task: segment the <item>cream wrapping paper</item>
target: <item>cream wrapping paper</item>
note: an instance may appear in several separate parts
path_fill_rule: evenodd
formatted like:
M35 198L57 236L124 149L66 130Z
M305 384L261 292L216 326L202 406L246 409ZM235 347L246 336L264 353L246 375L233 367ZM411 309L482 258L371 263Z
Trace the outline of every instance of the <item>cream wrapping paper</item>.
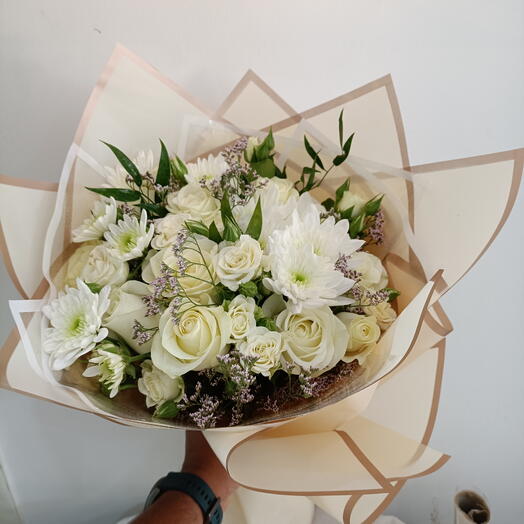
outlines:
M139 414L121 409L72 381L49 374L39 347L42 303L55 292L50 285L69 254L71 229L84 217L92 202L80 188L102 174L102 166L114 163L98 139L105 139L129 151L156 147L160 136L169 148L187 159L222 146L243 131L273 128L282 162L286 158L291 171L303 160L294 140L304 133L326 150L333 148L336 118L343 107L347 129L357 130L351 162L344 166L342 176L353 175L361 187L383 188L393 204L387 211L391 222L385 261L393 286L401 289L398 320L382 339L389 356L384 365L350 397L348 389L336 392L327 407L269 424L206 431L207 439L234 479L242 486L226 514L226 523L310 522L316 504L342 522L372 522L391 501L408 479L438 470L448 457L427 447L436 418L444 362L445 338L452 328L437 299L472 267L495 237L510 212L518 189L524 156L522 150L410 168L397 99L389 75L299 115L251 71L247 73L216 113L212 113L121 45L114 52L87 105L65 165L59 186L1 177L0 244L8 270L24 300L10 303L16 326L0 353L0 386L92 413L125 425L169 427L173 424L153 421L145 409ZM29 202L34 213L24 220L24 243L17 242L22 210ZM466 189L475 205L459 209ZM440 227L435 229L435 216L439 217Z

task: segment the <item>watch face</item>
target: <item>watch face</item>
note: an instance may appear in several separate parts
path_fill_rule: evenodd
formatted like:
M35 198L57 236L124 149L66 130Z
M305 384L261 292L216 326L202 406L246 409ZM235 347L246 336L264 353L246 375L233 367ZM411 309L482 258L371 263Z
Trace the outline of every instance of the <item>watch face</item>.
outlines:
M154 486L150 492L147 498L145 506L147 508L154 502L160 493L162 491L156 486Z

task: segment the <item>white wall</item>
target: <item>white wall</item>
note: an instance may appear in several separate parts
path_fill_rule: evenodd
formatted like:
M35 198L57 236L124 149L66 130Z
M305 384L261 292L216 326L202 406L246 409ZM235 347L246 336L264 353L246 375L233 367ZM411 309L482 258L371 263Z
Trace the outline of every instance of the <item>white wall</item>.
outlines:
M216 107L247 68L252 68L300 111L390 72L393 76L405 122L411 161L415 164L524 147L524 3L520 0L443 0L431 3L413 0L279 1L204 0L196 1L91 0L87 2L60 0L0 0L0 173L23 177L55 181L87 97L117 40L155 65L208 104ZM477 266L442 302L456 329L449 337L441 406L431 445L454 456L443 469L429 477L409 482L388 510L411 524L451 522L451 497L460 488L474 488L488 496L497 524L522 521L524 485L524 398L522 326L524 287L522 233L524 198L521 194L503 232ZM153 479L170 463L176 468L182 451L179 433L124 429L91 417L1 391L0 452L27 523L109 522L143 497ZM5 337L11 324L5 300L17 295L1 267L0 329ZM101 472L87 450L108 455L106 461L116 472ZM144 472L143 478L130 479L132 467Z

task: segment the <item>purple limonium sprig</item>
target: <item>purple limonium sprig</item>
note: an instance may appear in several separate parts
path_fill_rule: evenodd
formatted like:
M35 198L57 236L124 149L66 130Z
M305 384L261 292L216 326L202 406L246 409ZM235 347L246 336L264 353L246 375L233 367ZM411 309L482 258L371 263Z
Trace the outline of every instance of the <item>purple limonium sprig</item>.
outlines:
M367 228L366 235L369 239L369 243L373 243L379 245L383 243L384 239L384 223L385 225L384 213L381 208L373 217L369 227Z
M345 277L353 280L356 282L360 281L362 275L354 269L349 268L349 262L351 258L351 255L340 254L338 258L335 263L335 270L341 272Z
M133 323L132 330L132 338L137 340L138 344L142 345L149 341L158 330L159 329L155 327L151 328L145 328L140 322L135 319Z

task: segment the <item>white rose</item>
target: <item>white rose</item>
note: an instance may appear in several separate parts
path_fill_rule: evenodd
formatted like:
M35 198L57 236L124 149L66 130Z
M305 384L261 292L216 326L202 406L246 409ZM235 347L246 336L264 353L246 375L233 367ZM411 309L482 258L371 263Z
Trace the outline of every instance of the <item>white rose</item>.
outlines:
M254 314L256 305L254 299L250 297L246 297L242 295L237 295L230 303L228 309L228 314L231 319L231 338L235 340L241 340L246 336L247 332L254 328L256 324Z
M172 400L176 402L182 397L184 390L184 381L182 377L171 378L162 371L155 367L151 360L145 360L141 365L142 371L142 375L137 384L139 392L146 396L146 405L148 408L162 404L167 401Z
M195 301L201 304L207 304L211 302L215 286L213 282L217 277L213 263L213 259L218 248L217 244L204 237L198 236L196 237L202 256L194 248L194 244L189 245L193 249L183 249L182 253L187 265L184 275L178 278L178 282L188 296ZM146 282L150 282L161 275L162 264L178 272L177 258L172 249L168 247L156 253L148 259L143 268L142 277Z
M381 333L380 328L374 316L357 315L353 313L345 312L337 314L337 318L343 323L347 330L349 337L346 348L346 352L342 360L346 362L350 362L356 358L361 366L365 360L375 347Z
M217 365L217 356L226 353L228 343L231 333L231 319L222 307L196 306L187 309L181 313L176 322L173 321L172 314L169 307L162 315L159 324L159 332L154 336L151 351L151 358L155 366L172 378L183 375L192 370L196 371L213 367Z
M174 214L170 213L163 218L155 221L155 235L150 245L155 249L160 250L171 245L174 241L177 235L181 229L185 228L185 222L191 219L191 215L185 213Z
M126 281L129 273L129 267L127 263L113 256L104 244L87 244L79 247L70 258L67 263L66 276L65 284L73 287L77 277L87 283L93 283L103 286L107 285L116 286L120 285Z
M293 182L288 179L283 179L276 177L272 177L274 178L269 179L266 187L262 190L263 192L268 191L271 186L275 187L278 192L278 204L282 205L287 203L290 199L294 201L298 200L299 196L298 192L295 188Z
M220 282L229 289L233 291L238 290L240 284L245 283L251 280L259 274L262 261L263 253L259 243L254 239L248 235L242 235L236 243L226 242L222 242L218 252L214 258L214 267Z
M247 335L246 340L238 344L237 348L240 353L248 357L256 358L251 368L251 370L269 378L279 367L283 346L283 341L282 334L275 331L271 331L264 327L260 326L252 329Z
M146 306L142 299L143 296L150 294L149 286L139 281L128 281L119 288L114 290L110 297L111 301L109 309L103 323L104 326L121 336L128 345L138 353L143 354L149 352L151 347L151 340L143 344L139 344L137 340L133 338L133 326L135 319L147 329L158 327L158 315L146 317Z
M348 261L348 268L356 271L362 275L358 283L358 284L366 289L374 291L378 291L386 287L388 283L388 275L379 258L369 253L363 251L359 251L352 254Z
M167 209L172 213L188 213L193 219L201 221L207 225L220 216L220 202L216 199L205 189L194 183L190 183L183 187L177 193L170 193L167 197Z
M298 313L293 313L287 309L281 312L276 319L276 324L283 332L283 336L287 347L283 354L283 358L296 367L291 371L298 374L300 370L322 372L332 368L341 360L345 353L349 336L344 324L334 315L328 305L315 309L305 309Z
M379 326L382 330L386 330L394 321L396 319L397 315L395 311L392 306L388 302L384 301L374 306L367 306L363 308L365 313L370 316L374 316Z
M344 211L352 207L354 208L351 214L353 218L354 217L361 213L366 203L365 199L347 189L343 194L341 199L337 205L337 209L340 211Z

